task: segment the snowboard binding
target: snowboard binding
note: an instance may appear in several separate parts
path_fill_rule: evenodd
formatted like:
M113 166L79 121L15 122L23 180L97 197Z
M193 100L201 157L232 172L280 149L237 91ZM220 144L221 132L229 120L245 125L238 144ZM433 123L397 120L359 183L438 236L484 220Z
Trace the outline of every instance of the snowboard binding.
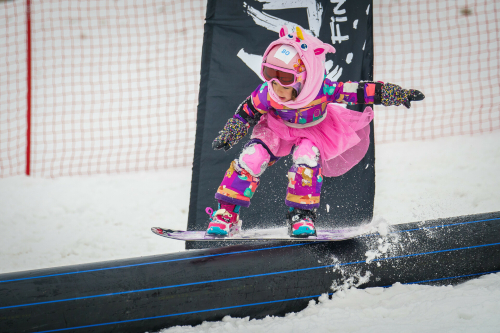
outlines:
M232 210L225 209L220 207L216 212L213 212L212 208L208 207L206 209L207 214L210 216L210 221L206 233L206 235L214 236L223 238L228 237L232 237L240 233L241 229L242 222L239 218L239 215L236 209Z
M289 234L291 237L304 238L317 235L316 230L314 223L315 223L317 216L316 209L310 210L301 209L293 207L290 207L290 209L287 213L287 221L289 225Z

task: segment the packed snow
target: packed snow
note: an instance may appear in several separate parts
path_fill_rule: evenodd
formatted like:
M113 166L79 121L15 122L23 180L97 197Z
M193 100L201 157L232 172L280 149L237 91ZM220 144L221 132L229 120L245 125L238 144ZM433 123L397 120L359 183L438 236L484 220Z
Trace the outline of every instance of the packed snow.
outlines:
M191 169L183 168L148 173L101 175L88 177L32 178L22 176L0 179L0 273L184 251L184 243L158 237L149 231L151 226L162 226L179 229L186 228L189 205ZM337 291L331 300L324 297L301 312L289 314L284 318L267 318L260 320L225 318L222 322L206 323L196 327L171 328L162 332L259 332L263 331L296 332L312 329L318 332L430 332L434 331L479 332L500 332L500 274L491 274L458 286L438 287L398 284L390 288L349 289ZM431 141L402 142L378 145L376 151L376 184L375 219L382 222L379 229L385 225L412 222L444 217L500 211L500 178L497 173L500 162L500 131L481 135L442 138ZM386 251L387 244L380 244L378 253L367 253L367 261Z
M277 333L326 332L368 332L372 333L433 332L500 332L500 274L490 274L457 286L402 285L398 283L390 288L377 288L357 289L353 288L335 293L331 299L324 295L320 297L318 302L310 301L308 307L299 313L291 313L283 317L269 317L259 320L249 320L249 318L236 318L226 317L220 322L205 322L197 327L185 326L162 330L161 333L205 333L226 332L251 333L270 332Z

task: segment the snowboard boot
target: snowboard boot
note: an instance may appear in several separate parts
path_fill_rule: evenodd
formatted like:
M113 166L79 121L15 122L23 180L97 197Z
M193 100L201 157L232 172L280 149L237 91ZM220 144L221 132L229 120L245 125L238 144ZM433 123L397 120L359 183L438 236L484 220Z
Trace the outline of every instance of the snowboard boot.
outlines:
M316 209L311 210L299 209L291 206L287 214L287 221L289 225L289 235L292 237L303 237L316 236L316 229L314 224L317 217Z
M225 236L232 236L239 233L241 229L241 222L239 219L239 214L240 206L223 203L218 203L218 209L215 213L209 206L206 210L210 217L210 221L206 233L207 235L227 237Z

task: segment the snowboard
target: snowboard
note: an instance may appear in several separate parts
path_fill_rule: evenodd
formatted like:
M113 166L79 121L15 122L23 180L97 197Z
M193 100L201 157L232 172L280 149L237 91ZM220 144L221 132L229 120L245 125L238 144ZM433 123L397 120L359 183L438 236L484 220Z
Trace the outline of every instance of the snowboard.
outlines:
M306 237L290 237L288 234L288 228L260 229L255 229L245 230L231 236L206 235L206 231L192 231L174 230L157 227L151 228L152 232L160 236L172 239L187 241L258 241L262 240L279 241L296 241L300 242L309 241L339 241L346 240L364 235L371 231L373 226L372 224L366 224L361 226L329 229L317 229L317 235Z

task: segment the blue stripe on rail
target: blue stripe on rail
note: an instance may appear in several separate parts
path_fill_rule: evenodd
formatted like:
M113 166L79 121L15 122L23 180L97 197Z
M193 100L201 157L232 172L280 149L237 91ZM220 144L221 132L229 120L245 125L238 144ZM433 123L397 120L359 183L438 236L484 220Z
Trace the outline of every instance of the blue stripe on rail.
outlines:
M404 283L405 285L418 284L425 283L434 282L452 279L465 278L483 275L490 274L499 273L500 271L500 270L496 270L498 271L492 271L488 272L478 273L464 275L449 277L441 278L426 280L415 282Z
M176 259L145 263L112 267L108 267L99 269L95 269L63 273L46 275L0 281L0 283L12 282L26 280L50 277L68 275L92 272L133 267L174 262L194 259L198 259L221 256L244 253L267 250L289 247L316 244L319 242L308 242L306 243L292 244L288 245L248 250L201 256L192 257ZM485 222L496 220L500 220L500 218L492 218L494 219L489 219L456 223L447 225L442 225L430 227L426 227L397 231L391 233L397 233L417 231L421 230L439 228L469 224ZM360 237L376 236L379 234L368 234Z
M288 299L263 302L249 304L239 305L217 308L187 312L175 314L171 314L152 317L148 317L144 318L127 320L98 324L89 325L67 328L58 329L35 332L38 333L45 333L62 331L101 326L134 322L139 321L147 320L164 318L183 315L188 315L198 313L208 312L221 310L225 310L235 308L239 308L260 305L276 303L312 298L319 297L322 295L314 295L310 296L307 296Z
M306 243L302 243L294 244L272 247L232 252L217 254L199 256L167 260L136 264L118 266L95 269L62 273L31 277L15 279L0 281L2 283L42 278L69 275L76 274L108 270L126 268L142 266L172 262L184 261L186 260L207 258L221 256L259 251L298 246L309 244L311 244L314 242L308 242Z
M480 220L474 221L461 222L450 224L433 226L417 228L412 229L400 230L389 232L394 234L396 233L400 233L417 231L434 229L441 228L457 226L463 225L470 224L485 222L491 221L500 220L500 218L493 218L491 219ZM365 235L360 236L362 237L368 237L373 236L379 234L367 234Z
M143 289L97 295L87 296L58 300L24 304L0 307L0 310L6 309L23 307L41 305L71 301L121 295L142 292L175 288L197 285L229 281L236 280L253 278L274 275L321 269L365 263L367 263L366 259L361 261L357 261L344 263L320 266L298 269L274 272L228 278L195 282L175 285ZM368 262L377 262L425 255L449 252L500 245L500 243L494 243L492 244L487 244L451 249L434 251L412 254L384 258L374 259Z
M127 320L81 326L66 328L42 331L36 333L45 333L56 332L86 328L119 324L129 323L133 322L164 318L185 315L223 310L247 307L259 305L278 303L299 300L306 299L310 299L319 297L322 295L313 295L309 296L306 296L288 299L278 300L247 304L225 307L201 310L187 312L174 314L170 314L158 316ZM405 285L423 283L439 280L451 279L483 275L489 274L496 273L500 272L500 271L492 271L488 272L457 276L444 278L432 280L428 280L409 283L405 283ZM334 295L331 292L327 295Z
M428 227L424 227L412 229L404 230L393 232L394 233L409 232L413 231L424 230L440 228L455 226L462 225L477 223L484 222L492 221L496 220L500 220L500 218L493 218L491 219L480 220L476 221L460 222L452 224L442 225L432 226Z

